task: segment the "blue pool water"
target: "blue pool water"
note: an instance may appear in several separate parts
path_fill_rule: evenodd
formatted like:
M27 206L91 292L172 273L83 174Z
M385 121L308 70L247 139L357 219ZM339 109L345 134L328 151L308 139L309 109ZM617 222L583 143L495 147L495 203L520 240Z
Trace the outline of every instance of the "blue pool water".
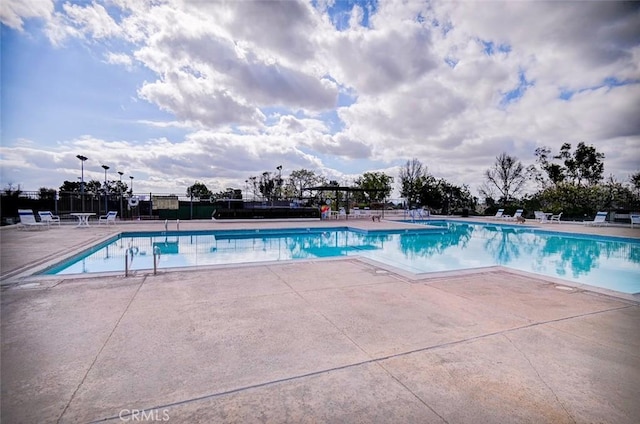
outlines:
M325 229L239 230L224 231L124 233L65 262L45 270L44 274L74 274L124 271L125 254L131 259L130 270L153 269L153 250L160 254L159 269L184 267L358 255L414 273L423 273L467 269L499 265L627 293L640 293L640 241L636 239L624 239L560 233L510 225L464 223L432 221L428 224L438 228L421 230L367 231L344 227Z

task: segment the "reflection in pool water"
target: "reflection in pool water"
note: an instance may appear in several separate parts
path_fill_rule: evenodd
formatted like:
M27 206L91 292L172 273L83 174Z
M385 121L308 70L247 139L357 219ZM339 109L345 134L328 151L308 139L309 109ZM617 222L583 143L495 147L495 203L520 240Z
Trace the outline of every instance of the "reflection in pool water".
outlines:
M439 223L447 226L449 231L446 235L428 240L407 240L400 243L402 252L410 262L403 265L412 267L413 272L427 272L474 268L478 266L499 265L560 278L629 293L640 293L640 240L620 239L562 233L504 225L490 225L455 223ZM374 258L387 263L382 256Z
M380 231L368 232L344 228L196 232L192 233L181 232L124 234L76 258L74 263L65 263L47 270L45 274L70 274L120 271L124 270L124 255L130 255L132 270L153 269L153 251L160 254L160 268L168 268L358 255L415 273L458 270L499 265L629 293L640 293L640 241L632 239L621 239L567 234L514 226L432 221L428 224L439 226L440 230L410 231Z

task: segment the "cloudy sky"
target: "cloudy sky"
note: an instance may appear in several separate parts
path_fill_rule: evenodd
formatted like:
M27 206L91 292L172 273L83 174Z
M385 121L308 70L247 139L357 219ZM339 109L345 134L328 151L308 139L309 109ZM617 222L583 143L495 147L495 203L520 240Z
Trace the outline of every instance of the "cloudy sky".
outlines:
M624 181L640 168L640 2L495 2L325 0L299 1L129 0L60 1L48 0L3 0L0 5L1 35L1 136L0 159L2 186L12 183L26 190L60 186L64 180L77 181L80 175L79 153L86 156L85 179L104 179L102 164L110 166L108 179L134 176L134 191L184 194L188 186L199 180L215 191L229 187L244 188L246 178L282 167L284 177L292 170L307 168L347 185L365 171L382 171L397 178L399 167L415 156L437 177L476 188L497 155L505 151L527 165L534 162L534 148L547 145L556 153L563 142L591 144L606 155L604 172Z

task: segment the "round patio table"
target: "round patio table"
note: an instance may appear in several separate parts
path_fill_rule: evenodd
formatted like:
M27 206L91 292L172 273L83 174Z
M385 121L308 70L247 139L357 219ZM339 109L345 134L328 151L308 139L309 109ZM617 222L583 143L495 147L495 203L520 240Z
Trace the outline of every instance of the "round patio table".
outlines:
M94 213L71 213L70 215L74 216L78 218L78 223L76 227L89 227L89 217L97 215Z

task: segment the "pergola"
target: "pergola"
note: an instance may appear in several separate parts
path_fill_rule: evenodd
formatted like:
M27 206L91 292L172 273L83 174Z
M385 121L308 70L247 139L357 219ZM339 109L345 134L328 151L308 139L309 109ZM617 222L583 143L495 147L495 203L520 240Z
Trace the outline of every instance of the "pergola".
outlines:
M354 192L384 192L386 189L367 189L355 187L341 186L318 186L316 187L310 187L305 189L307 190L326 191L335 192L336 199L337 203L339 198L338 193L343 192L345 193L345 211L347 214L347 220L349 215L349 195ZM382 218L384 218L384 206L386 203L386 199L383 199ZM338 205L335 206L338 207Z

